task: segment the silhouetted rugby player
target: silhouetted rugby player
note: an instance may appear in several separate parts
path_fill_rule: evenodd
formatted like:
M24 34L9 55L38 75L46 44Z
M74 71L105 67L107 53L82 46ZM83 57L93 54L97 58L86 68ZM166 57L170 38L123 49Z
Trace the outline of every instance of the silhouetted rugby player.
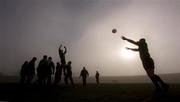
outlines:
M65 79L67 74L65 70L66 70L66 62L65 55L67 52L67 50L65 46L64 47L64 51L60 48L62 48L62 44L61 44L58 51L59 51L59 54L62 67L63 68L64 80L65 81L67 80ZM65 82L65 83L66 83L67 82Z
M61 66L59 62L57 62L55 76L54 85L56 85L61 81L62 71L62 64Z
M52 62L52 57L49 57L48 60L48 65L47 69L48 67L47 72L47 84L50 85L51 83L51 77L53 73L54 75L55 66L53 60Z
M31 61L29 62L27 70L27 83L30 84L31 84L31 82L35 75L35 63L37 59L36 57L33 57Z
M62 43L59 48L59 54L62 66L63 65L67 64L66 63L65 55L67 52L67 50L65 46L64 47L65 50L64 51L60 48L62 48Z
M97 70L95 75L97 86L99 83L99 76L100 76L98 71Z
M122 39L127 41L133 44L138 46L140 48L136 49L138 48L131 48L125 47L129 50L135 51L139 51L140 57L141 60L144 68L146 72L152 81L156 88L156 91L159 91L157 92L161 91L161 88L159 84L158 85L158 81L161 85L163 89L163 91L167 91L168 89L168 85L162 81L160 77L154 73L155 65L154 67L154 62L149 53L147 44L145 39L143 38L138 41L137 42L127 38L123 36L122 35Z
M80 79L82 76L83 86L86 86L86 80L89 75L88 71L85 69L85 67L83 67L83 70L82 68L80 75Z
M21 76L20 83L23 84L24 84L27 79L27 71L28 65L28 61L25 61L23 65L21 66L20 75Z
M38 84L40 84L41 85L46 83L47 73L48 68L48 64L47 55L45 55L44 54L43 59L40 60L37 70L37 75L38 79L37 80Z
M72 76L72 72L71 61L69 61L66 66L66 73L65 80L65 84L68 84L68 78L70 81L72 86L73 84L74 86L74 82Z

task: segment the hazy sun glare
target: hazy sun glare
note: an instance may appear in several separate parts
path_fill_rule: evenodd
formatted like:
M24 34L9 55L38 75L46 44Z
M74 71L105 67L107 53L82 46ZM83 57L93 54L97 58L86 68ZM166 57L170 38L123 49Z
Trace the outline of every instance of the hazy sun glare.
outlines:
M136 54L135 53L135 52L128 50L125 48L121 48L119 55L120 53L120 57L127 59L134 59Z

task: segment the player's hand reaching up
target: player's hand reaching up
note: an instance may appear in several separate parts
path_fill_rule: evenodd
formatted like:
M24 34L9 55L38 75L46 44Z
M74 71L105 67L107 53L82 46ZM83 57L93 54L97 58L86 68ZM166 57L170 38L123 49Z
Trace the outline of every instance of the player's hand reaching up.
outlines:
M123 36L121 37L123 40L127 40L127 38Z
M127 50L132 50L130 48L126 47Z

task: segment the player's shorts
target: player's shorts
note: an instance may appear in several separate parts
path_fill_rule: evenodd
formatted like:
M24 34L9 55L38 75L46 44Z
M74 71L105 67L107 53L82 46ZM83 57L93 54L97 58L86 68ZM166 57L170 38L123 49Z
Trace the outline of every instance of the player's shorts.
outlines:
M153 59L151 58L147 58L143 60L142 61L143 67L146 69L150 69L150 68L154 69L155 68Z

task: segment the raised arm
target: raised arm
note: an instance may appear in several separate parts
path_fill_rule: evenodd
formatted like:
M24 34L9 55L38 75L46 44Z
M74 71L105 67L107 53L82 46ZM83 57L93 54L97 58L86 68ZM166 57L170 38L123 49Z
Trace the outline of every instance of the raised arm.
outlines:
M127 50L138 51L140 50L136 48L130 48L126 47Z
M62 47L62 43L59 48L59 52L60 51Z
M65 51L64 52L65 55L67 53L67 49L65 45L64 47Z
M123 36L121 37L124 41L125 40L129 42L138 46L138 42L134 41Z

